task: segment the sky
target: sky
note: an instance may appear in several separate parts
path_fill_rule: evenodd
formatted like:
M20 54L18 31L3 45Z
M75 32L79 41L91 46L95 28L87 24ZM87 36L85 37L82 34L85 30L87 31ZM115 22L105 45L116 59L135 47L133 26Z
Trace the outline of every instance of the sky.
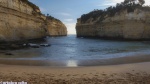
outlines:
M60 20L65 24L67 28L68 34L76 34L75 27L77 21L78 20L76 19L81 17L81 15L91 12L89 11L93 11L95 9L104 9L110 6L115 6L117 2L118 3L125 1L123 0L30 0L28 1L32 2L38 6L39 6L40 9L43 14L48 14ZM150 1L149 0L145 0L145 5L150 5Z

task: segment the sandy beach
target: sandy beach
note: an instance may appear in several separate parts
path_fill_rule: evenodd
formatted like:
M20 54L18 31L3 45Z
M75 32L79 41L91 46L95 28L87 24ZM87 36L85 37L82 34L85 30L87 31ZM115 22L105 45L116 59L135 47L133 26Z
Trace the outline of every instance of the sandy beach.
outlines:
M125 64L117 65L98 66L84 67L57 67L39 66L28 66L10 65L0 65L0 81L13 81L17 82L24 81L28 82L28 84L149 84L150 82L150 66L149 68L150 62L144 62L142 63Z

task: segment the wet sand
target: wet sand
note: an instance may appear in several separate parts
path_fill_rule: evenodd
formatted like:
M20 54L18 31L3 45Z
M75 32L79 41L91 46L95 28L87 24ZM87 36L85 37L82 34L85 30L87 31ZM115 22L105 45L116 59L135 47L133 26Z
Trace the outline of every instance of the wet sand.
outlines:
M29 59L31 60L25 59L14 59L16 58L8 59L10 58L2 59L1 57L0 62L0 64L14 65L29 66L49 66L54 67L52 66L61 67L74 67L89 66L96 66L111 65L125 64L134 63L146 62L150 62L150 55L148 54L143 55L143 54L141 55L121 57L116 58L104 59L80 59L76 60L72 59L62 60L53 60L55 59L49 60L50 59L44 60L33 60Z
M82 67L58 67L40 66L28 66L10 65L0 65L0 81L25 81L29 83L27 84L149 84L150 82L150 66L149 68L150 62L144 62L142 63L125 64L117 65L98 66Z

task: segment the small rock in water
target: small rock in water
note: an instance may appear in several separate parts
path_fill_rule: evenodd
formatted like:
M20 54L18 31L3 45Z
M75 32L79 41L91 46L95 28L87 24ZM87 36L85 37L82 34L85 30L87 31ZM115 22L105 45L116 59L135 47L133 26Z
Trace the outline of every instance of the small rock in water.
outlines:
M0 46L0 50L7 50L7 47L3 46Z
M14 55L11 53L7 53L4 55Z
M27 46L27 44L23 44L23 46Z
M39 48L39 46L37 45L35 46L30 46L33 48Z
M39 48L39 45L35 44L33 44L29 43L28 45L33 48Z
M52 45L49 44L40 44L40 46L48 47Z
M10 47L10 49L20 49L22 47L16 44L11 44Z

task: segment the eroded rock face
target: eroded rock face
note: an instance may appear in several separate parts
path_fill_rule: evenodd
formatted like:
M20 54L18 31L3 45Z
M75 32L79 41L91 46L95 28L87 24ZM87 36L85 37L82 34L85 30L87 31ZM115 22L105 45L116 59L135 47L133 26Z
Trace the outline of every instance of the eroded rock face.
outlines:
M150 11L146 11L138 9L137 9L132 12L128 13L127 10L122 11L121 13L115 14L115 16L111 17L107 17L107 15L106 15L104 20L100 23L97 23L93 21L90 21L90 20L85 23L81 23L80 17L76 25L77 36L80 37L97 37L108 38L123 39L140 40L150 40ZM98 17L97 20L99 19Z
M33 4L29 2L27 1L29 0L0 0L0 41L17 41L21 40L32 39L41 38L46 36L47 25L45 23L46 17L41 14L39 8Z
M49 36L66 36L67 34L67 28L66 27L62 22L57 20L53 20L47 19L48 33Z

